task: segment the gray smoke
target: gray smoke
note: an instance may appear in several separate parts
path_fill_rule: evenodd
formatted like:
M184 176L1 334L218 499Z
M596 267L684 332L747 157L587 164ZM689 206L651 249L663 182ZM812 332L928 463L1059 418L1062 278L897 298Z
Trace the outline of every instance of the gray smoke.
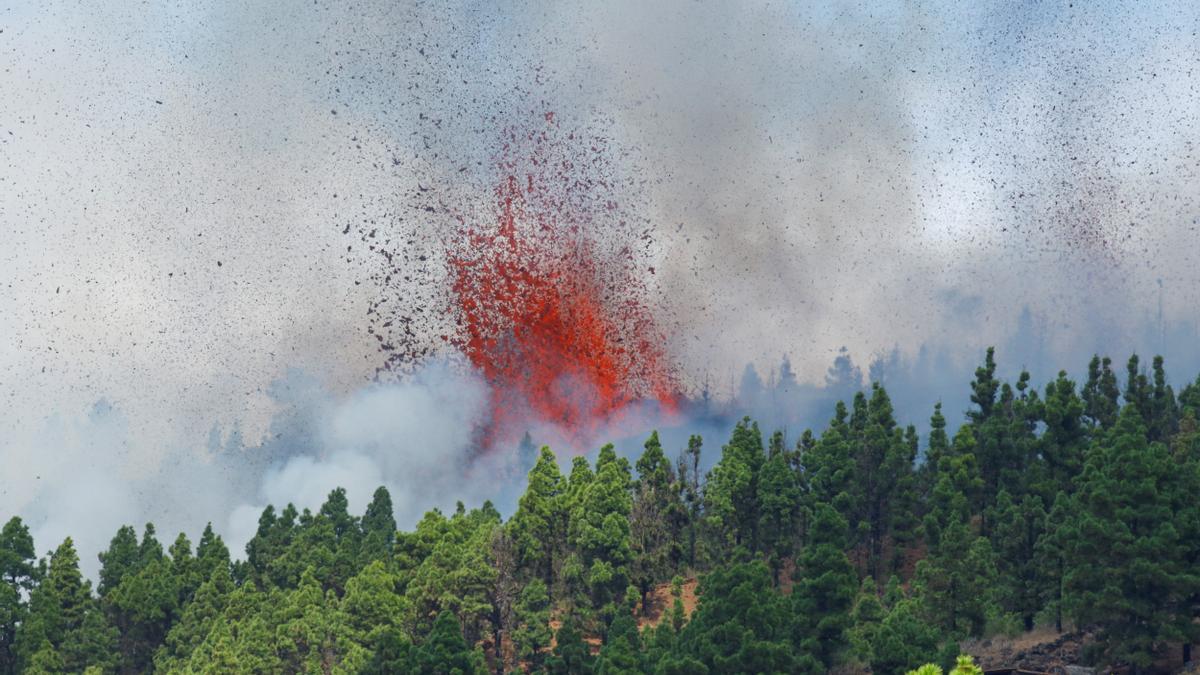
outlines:
M121 525L152 521L167 541L182 530L195 542L206 521L211 521L238 556L256 530L258 516L267 504L317 510L334 488L345 487L352 511L362 513L377 486L389 487L399 523L411 528L427 509L452 510L459 499L476 507L487 499L508 502L518 478L514 452L478 458L474 435L487 418L487 388L478 376L432 362L401 383L371 385L341 397L322 390L310 377L294 372L274 386L282 410L271 421L272 434L246 448L239 431L216 432L211 450L201 454L191 445L155 449L162 461L151 470L141 470L126 458L152 450L136 447L145 440L133 433L119 411L101 402L81 420L50 419L36 435L8 439L0 448L6 466L21 468L0 474L0 491L6 510L22 515L30 526L40 550L48 550L69 535L78 546L84 571L93 576L99 567L96 557Z
M652 286L675 355L693 386L717 397L708 451L713 457L729 417L748 409L795 435L828 419L834 402L874 379L888 383L903 419L921 423L939 398L954 417L984 346L995 343L1006 375L1028 367L1042 383L1063 366L1079 378L1090 354L1165 353L1175 386L1200 369L1195 315L1200 187L1195 146L1200 12L1193 3L865 3L515 2L493 7L472 2L246 3L212 0L153 8L121 1L92 6L18 1L0 11L0 386L0 516L18 513L34 522L42 550L68 533L80 539L88 565L119 524L154 520L161 532L198 531L209 518L237 543L245 539L254 512L267 502L315 507L334 483L345 483L359 507L377 482L391 486L403 522L427 506L505 496L483 476L520 474L520 467L477 467L466 430L479 419L478 382L438 367L392 389L367 384L380 360L363 319L377 292L368 279L375 253L340 232L366 224L387 236L424 232L397 297L431 314L440 267L437 226L409 198L432 186L467 209L486 214L501 130L554 110L566 127L590 129L611 139L626 199L654 231ZM645 429L611 430L633 452ZM690 419L676 425L671 449L682 445Z

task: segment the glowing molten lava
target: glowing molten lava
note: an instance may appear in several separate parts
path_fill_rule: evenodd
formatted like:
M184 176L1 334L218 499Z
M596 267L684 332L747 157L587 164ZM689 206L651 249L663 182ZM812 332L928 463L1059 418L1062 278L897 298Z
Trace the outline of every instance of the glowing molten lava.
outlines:
M505 440L524 432L527 421L550 423L576 447L650 403L670 414L677 405L677 382L663 349L663 338L642 298L646 292L633 259L631 242L613 241L628 236L623 223L611 228L597 222L616 207L611 200L596 198L606 184L581 178L574 162L545 147L551 140L544 132L522 137L534 145L529 155L501 157L502 178L495 189L496 221L481 225L464 223L450 249L451 295L458 314L458 332L448 339L464 353L493 386L492 419L487 441ZM505 152L515 153L510 143Z

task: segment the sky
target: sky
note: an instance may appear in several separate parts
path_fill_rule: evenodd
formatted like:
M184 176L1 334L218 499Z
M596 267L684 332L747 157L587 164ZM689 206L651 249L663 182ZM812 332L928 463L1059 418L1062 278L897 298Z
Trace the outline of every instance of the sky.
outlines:
M1079 374L1092 352L1164 351L1171 363L1200 366L1192 354L1198 283L1200 9L1188 2L795 3L791 2L325 2L16 2L0 7L0 432L0 513L34 514L54 537L72 528L49 524L49 504L96 474L93 498L125 503L104 518L140 520L161 511L188 528L202 511L165 508L161 493L129 499L130 487L210 471L213 446L268 447L304 390L319 438L309 455L287 447L257 458L239 498L250 508L287 493L286 462L294 455L321 462L356 447L333 422L370 398L379 357L363 316L379 294L374 257L342 232L367 224L433 248L447 225L413 208L411 195L431 187L464 210L487 211L503 129L532 125L542 113L609 139L625 202L654 233L650 287L672 354L689 378L732 392L748 361L766 373L786 354L802 380L818 384L843 346L862 364L881 354L938 351L955 363L973 364L986 344L1010 345L1011 363L1032 359L1021 325L1032 326L1044 360ZM405 489L376 442L371 455L383 480ZM211 503L226 501L230 477L214 473ZM10 468L25 465L45 473L38 488ZM429 300L417 284L400 295L416 305ZM464 441L440 438L432 445L456 453ZM435 265L421 268L420 280L438 279Z

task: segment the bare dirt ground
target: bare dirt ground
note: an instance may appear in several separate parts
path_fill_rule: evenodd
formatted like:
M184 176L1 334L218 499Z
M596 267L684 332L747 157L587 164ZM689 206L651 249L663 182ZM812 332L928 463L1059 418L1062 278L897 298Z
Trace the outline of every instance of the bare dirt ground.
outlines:
M637 618L639 630L650 626L657 626L668 613L674 602L671 584L660 584L653 590L645 607L640 608ZM698 600L696 590L698 583L697 579L693 577L685 580L682 586L681 599L685 616L690 617L695 610Z

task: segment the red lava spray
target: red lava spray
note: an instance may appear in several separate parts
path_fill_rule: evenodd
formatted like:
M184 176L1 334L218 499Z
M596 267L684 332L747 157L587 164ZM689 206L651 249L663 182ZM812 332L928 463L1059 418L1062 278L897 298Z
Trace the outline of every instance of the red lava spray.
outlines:
M457 316L457 332L445 338L462 351L492 386L492 419L483 439L486 445L513 440L529 423L548 425L566 437L559 440L579 449L648 410L671 415L679 402L677 375L665 352L663 336L649 308L644 275L654 270L640 265L635 251L639 240L649 240L649 231L638 234L621 215L617 202L607 193L612 183L593 174L604 159L604 147L591 140L582 154L556 146L560 139L553 114L545 114L545 128L522 134L510 131L497 163L501 176L495 188L494 220L473 223L460 216L460 229L448 243L452 310ZM568 134L566 142L577 142L579 136Z

